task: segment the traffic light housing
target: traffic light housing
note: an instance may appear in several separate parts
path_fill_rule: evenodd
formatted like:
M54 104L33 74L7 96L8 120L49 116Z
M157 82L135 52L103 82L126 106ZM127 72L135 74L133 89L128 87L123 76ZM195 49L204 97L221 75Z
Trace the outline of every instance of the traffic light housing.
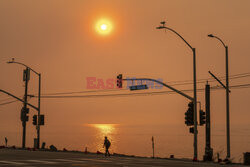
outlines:
M44 125L44 115L40 115L40 118L38 120L38 124L40 125Z
M189 132L194 134L194 127L190 127Z
M200 117L200 124L201 126L205 124L206 123L206 119L205 112L202 110L200 110L200 115L199 113Z
M33 115L33 125L37 125L37 115Z
M194 106L193 102L190 102L188 105L188 109L186 113L185 111L185 124L188 126L194 125Z
M119 74L117 77L117 86L118 88L122 88L122 74Z
M21 111L20 117L21 121L24 121L25 119L26 114L25 113L24 108L22 108Z
M29 108L26 108L25 113L28 114L29 112Z
M26 81L26 78L28 82L30 79L30 69L28 68L26 69L24 69L23 72L23 81Z
M25 121L28 122L29 118L30 117L26 115L25 117Z
M190 133L194 134L195 130L194 131L194 127L190 127L189 129L189 133ZM198 129L196 132L198 133Z
M29 108L22 107L21 112L21 117L20 115L21 121L26 121L27 122L29 118L30 117L26 115L29 113Z

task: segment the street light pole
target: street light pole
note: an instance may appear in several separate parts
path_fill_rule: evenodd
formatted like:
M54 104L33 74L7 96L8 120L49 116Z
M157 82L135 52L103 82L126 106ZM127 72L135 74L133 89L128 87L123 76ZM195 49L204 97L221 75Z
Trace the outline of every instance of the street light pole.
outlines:
M227 87L226 92L226 111L227 115L226 113L227 117L226 119L227 123L226 123L227 125L227 158L230 158L231 151L230 150L230 122L229 107L229 74L228 69L229 71L228 66L228 46L225 46L226 56L226 89Z
M38 113L38 124L36 125L37 133L37 147L39 150L40 146L40 126L39 122L40 116L40 105L41 99L40 101L41 97L41 74L37 72L31 68L24 64L16 61L15 62L14 58L10 61L6 63L12 63L19 64L25 67L26 67L26 71L27 69L33 71L37 76L38 74L39 79L38 98L38 105L37 109ZM26 126L26 122L25 121L25 126L23 122L23 126L27 127ZM25 147L25 141L24 142L23 146ZM26 102L26 107L27 105L27 100ZM26 78L28 78L27 76ZM25 133L24 131L23 133ZM25 136L24 139L25 140ZM25 109L25 106L24 107Z
M225 49L225 58L226 74L226 124L227 140L227 158L230 158L230 118L229 107L230 109L229 102L229 73L228 52L228 46L226 45L225 44L219 37L212 35L214 34L209 34L208 37L215 38L219 40L221 42Z
M195 160L196 161L198 157L198 151L197 147L198 143L197 136L198 131L197 128L197 97L196 74L196 52L195 48L192 47L181 35L174 30L170 28L165 26L165 21L161 22L162 25L156 28L159 29L165 29L169 30L173 32L183 40L188 46L192 51L193 53L193 90L194 96L193 100L194 106L194 155L193 160Z

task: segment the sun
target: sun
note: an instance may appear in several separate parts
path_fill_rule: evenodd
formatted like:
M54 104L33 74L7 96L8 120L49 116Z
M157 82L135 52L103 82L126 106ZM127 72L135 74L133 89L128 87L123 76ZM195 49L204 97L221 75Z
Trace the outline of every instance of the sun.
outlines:
M111 33L113 29L113 25L111 21L107 19L103 18L101 19L100 19L96 22L95 27L95 29L97 32L98 33L101 35L107 35Z
M106 30L107 29L107 25L106 24L102 24L101 27L102 30Z

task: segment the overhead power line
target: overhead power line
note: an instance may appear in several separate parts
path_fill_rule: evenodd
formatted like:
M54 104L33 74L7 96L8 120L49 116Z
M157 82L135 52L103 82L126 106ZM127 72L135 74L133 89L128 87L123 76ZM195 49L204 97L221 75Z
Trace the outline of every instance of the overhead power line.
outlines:
M126 89L101 89L103 90L98 90L82 91L78 91L64 92L50 93L42 94L45 95L62 95L73 94L90 93L107 92L112 92L124 90L128 90ZM171 86L173 86L188 85L193 84L193 81L191 80L186 80L182 81L175 81L165 82ZM247 77L250 77L250 72L248 73L244 73L232 75L228 78L232 79L235 79ZM208 78L210 79L201 79L197 80L197 82L198 84L205 83L208 81L211 82L215 82L216 80L212 78ZM221 80L225 80L225 77L220 77L218 77L223 79Z
M92 98L109 97L120 97L133 96L137 96L154 95L161 95L172 94L176 94L176 92L172 91L159 91L157 92L152 92L134 93L116 94L109 94L91 95L87 95L69 96L47 96L41 96L41 98L48 98L52 99L61 98ZM246 84L236 85L230 86L230 89L239 89L250 88L250 83ZM210 88L212 91L224 89L223 87L219 86L214 86ZM9 104L19 101L17 100L16 100L8 102L2 103L1 102L0 106ZM184 90L180 90L183 92L191 92L194 90L192 89L188 89ZM204 90L204 88L201 88L197 89L197 92L203 92ZM33 96L37 98L39 96Z
M8 101L9 100L14 99L10 97L9 98L3 99L0 100L0 102Z
M67 95L61 96L56 96L52 95L48 96L41 96L41 98L89 98L106 97L114 97L119 96L117 97L128 96L133 96L150 95L168 94L175 94L175 92L173 91L160 91L156 92L150 92L136 93L132 93L114 94L108 94L90 95L77 95L65 96ZM236 89L245 88L250 88L250 83L247 84L237 85L230 86L230 89L233 89L238 88ZM224 89L224 88L219 86L210 87L212 88L210 89L213 90ZM180 90L183 92L191 92L194 90L192 89L188 89L184 90ZM197 89L198 92L204 91L204 88L199 88L201 89ZM35 97L37 97L36 95Z
M12 100L12 101L1 103L0 106L1 106L13 103L20 101L18 100ZM10 98L8 99L12 99L14 98ZM29 99L28 98L28 100L29 100Z
M170 86L184 85L193 84L193 81L191 80L188 80L184 81L179 81L179 84L178 81L168 82L168 84L170 83L174 83ZM232 75L228 78L232 80L233 79L237 79L241 78L250 77L250 73L244 73L240 74ZM199 84L202 83L206 83L207 81L210 82L215 82L217 81L213 78L208 78L210 79L200 79L196 82ZM219 77L217 77L222 79L220 80L225 80L225 77Z
M84 91L79 91L65 92L51 93L46 93L42 95L56 95L71 94L75 94L84 93L88 93L103 92L111 92L115 91L128 90L126 89L104 89L100 90L96 90Z
M108 92L110 92L123 91L128 89L101 89L103 90L98 90L80 91L75 91L65 92L49 93L43 94L43 98L46 95L50 96L58 95L68 95L73 94L90 93ZM175 86L186 85L193 84L193 81L191 80L186 80L182 81L171 81L166 83L171 84L170 86ZM241 73L233 75L232 75L228 78L233 79L237 79L246 77L250 77L250 72L246 72L248 73ZM197 80L197 82L198 84L205 83L208 81L210 82L214 82L216 81L212 78L208 78L210 79L201 79ZM8 98L0 100L0 102L3 102L11 99L13 98ZM222 79L220 80L225 80L225 78L223 75L222 77L218 77ZM5 102L8 104L9 104L9 102ZM245 86L240 86L243 87ZM36 94L35 96L37 96ZM3 104L5 104L4 102ZM232 86L231 87L232 89Z
M9 104L19 101L17 100L12 100L14 101L4 102L6 103L1 103L0 106Z

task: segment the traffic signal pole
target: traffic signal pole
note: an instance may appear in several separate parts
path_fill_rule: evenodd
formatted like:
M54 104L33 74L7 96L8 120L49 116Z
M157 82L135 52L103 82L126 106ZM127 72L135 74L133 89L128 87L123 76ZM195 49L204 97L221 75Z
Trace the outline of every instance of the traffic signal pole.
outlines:
M194 98L193 98L186 94L181 91L180 91L176 89L171 86L167 85L167 84L157 80L148 78L135 78L123 79L118 76L122 75L120 73L117 77L117 85L119 88L120 79L125 81L132 80L130 81L138 80L143 81L141 80L146 80L155 82L160 84L170 89L179 94L192 101L193 102L194 110L193 114L194 120L194 144L193 142L194 150L194 156L193 160L196 161L197 161L198 156L197 145L197 132L198 134L197 125L197 99L196 82L196 61L195 48L193 48L193 56L194 76L193 74L194 82ZM120 88L122 88L121 86Z
M39 72L38 76L39 74L39 85L38 100L38 119L40 119L40 106L41 92L41 75ZM37 149L41 148L40 147L40 127L39 120L36 129L37 127Z
M22 117L23 115L22 119L23 132L22 141L22 148L25 148L26 138L26 127L27 115L26 111L27 113L27 103L28 87L29 73L29 69L27 66L25 71L24 69L24 73L23 75L25 82L25 88L24 101L23 106L24 110L20 111L25 113L23 114L21 112Z
M205 87L205 98L206 104L205 102L206 108L206 119L205 136L205 153L204 158L203 156L204 161L212 161L213 153L213 151L211 147L211 129L210 112L210 85L207 83Z
M207 83L205 89L205 93L206 109L206 149L210 149L211 147L211 140L210 133L211 135L210 124L210 85L208 84Z
M193 87L194 91L193 89L194 97L194 155L193 160L196 161L197 161L198 157L198 150L197 146L198 144L197 135L198 131L197 126L197 93L196 76L196 52L195 48L192 48L193 54Z
M167 84L155 79L147 78L126 78L121 80L126 81L132 81L137 80L144 81L142 80L152 81L162 85L165 87L166 87L175 92L179 94L192 101L194 101L194 98L193 98L181 91L176 89L169 85L167 85Z

